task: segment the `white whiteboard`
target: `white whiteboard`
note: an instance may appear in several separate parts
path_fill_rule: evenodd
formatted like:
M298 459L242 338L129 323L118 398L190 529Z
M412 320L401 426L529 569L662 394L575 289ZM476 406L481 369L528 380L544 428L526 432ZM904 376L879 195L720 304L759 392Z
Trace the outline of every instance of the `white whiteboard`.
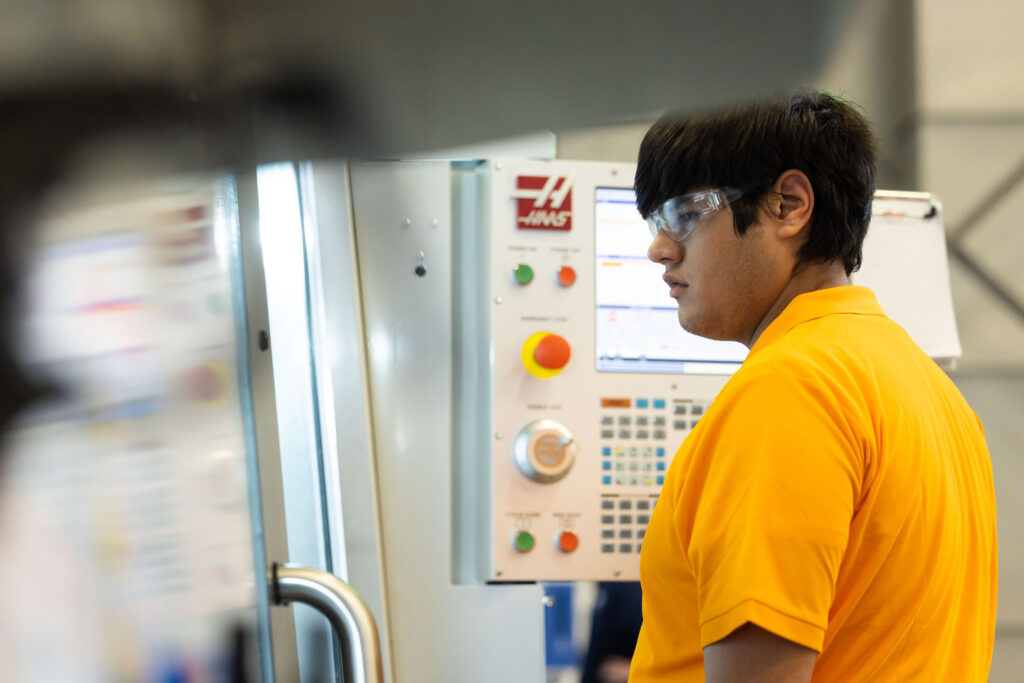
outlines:
M930 194L879 191L875 195L872 218L864 245L862 268L851 276L851 283L872 288L888 316L903 326L920 347L943 367L952 368L962 353L953 306L944 223L941 203Z

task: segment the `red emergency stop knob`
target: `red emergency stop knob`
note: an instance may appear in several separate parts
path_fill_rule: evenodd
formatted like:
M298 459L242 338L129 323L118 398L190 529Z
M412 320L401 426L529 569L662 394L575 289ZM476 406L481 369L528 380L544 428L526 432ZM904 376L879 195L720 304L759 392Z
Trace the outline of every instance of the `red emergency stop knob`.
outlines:
M534 360L542 367L553 370L557 370L565 367L571 356L571 347L565 338L556 334L547 334L537 345L533 353Z

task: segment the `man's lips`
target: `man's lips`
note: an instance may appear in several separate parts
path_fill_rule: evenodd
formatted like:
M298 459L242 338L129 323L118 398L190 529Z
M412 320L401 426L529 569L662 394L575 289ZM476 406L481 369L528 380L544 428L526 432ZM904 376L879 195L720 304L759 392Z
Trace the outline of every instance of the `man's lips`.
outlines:
M671 297L675 298L681 295L689 285L686 283L666 273L663 277L663 280L668 284L670 289L669 293Z

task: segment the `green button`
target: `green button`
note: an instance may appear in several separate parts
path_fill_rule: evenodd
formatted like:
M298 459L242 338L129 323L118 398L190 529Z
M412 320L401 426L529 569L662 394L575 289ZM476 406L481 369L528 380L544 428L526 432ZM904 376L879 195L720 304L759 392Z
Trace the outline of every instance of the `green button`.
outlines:
M529 265L523 264L518 264L513 268L515 277L519 284L524 285L528 284L534 279L534 271Z
M516 534L515 541L515 548L518 552L525 553L531 551L535 544L535 540L532 534L526 531L521 531Z

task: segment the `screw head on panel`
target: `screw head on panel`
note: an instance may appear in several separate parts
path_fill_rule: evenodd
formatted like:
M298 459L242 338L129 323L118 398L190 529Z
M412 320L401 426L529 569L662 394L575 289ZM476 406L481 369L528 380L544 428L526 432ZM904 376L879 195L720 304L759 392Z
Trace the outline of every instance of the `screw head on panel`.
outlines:
M433 228L437 228L439 225L439 220L435 218L434 220L433 218L431 225Z
M612 176L616 176L619 174L619 170L616 168L612 168L611 170L611 174Z
M407 228L411 227L412 222L410 218L405 218L403 222L403 227Z
M543 606L548 607L552 607L556 604L556 600L554 596L547 594L543 596L541 601Z
M495 433L495 437L497 440L501 440L503 437L503 436L502 432L497 432Z
M501 577L503 574L504 573L500 570L496 570L494 573L494 576L497 577Z
M612 575L613 573L613 577L619 577L621 574L620 570L613 570Z
M499 305L503 303L503 297L499 297L501 296L495 298L495 303Z

